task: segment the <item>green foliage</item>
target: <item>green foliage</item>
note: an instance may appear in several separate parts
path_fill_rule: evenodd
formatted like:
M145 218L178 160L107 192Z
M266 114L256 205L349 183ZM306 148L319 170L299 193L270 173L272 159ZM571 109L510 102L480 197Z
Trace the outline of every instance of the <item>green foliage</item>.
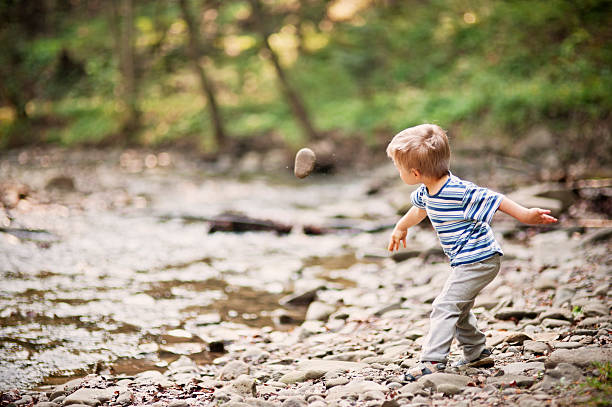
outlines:
M609 362L602 363L596 362L594 365L598 373L596 376L588 377L583 385L583 392L591 395L591 399L589 400L588 405L597 406L610 406L612 403L612 364Z
M435 122L446 128L478 129L477 134L493 133L517 138L536 125L545 125L561 133L573 128L577 134L609 121L612 105L612 90L611 3L605 0L489 1L432 0L425 2L375 2L344 21L334 21L327 16L328 2L310 0L309 7L298 9L295 1L262 2L278 41L277 51L289 80L306 105L318 130L357 136L370 143L375 133L390 133L423 122ZM55 117L58 124L42 139L68 145L118 139L122 131L121 74L110 3L73 2L77 5L45 10L54 28L26 31L28 21L20 21L9 1L0 10L10 23L0 28L0 40L5 44L0 55L0 97L0 109L19 111L33 120ZM199 60L215 85L223 119L232 138L281 134L291 146L305 142L269 59L265 55L248 0L230 0L206 5L190 1L190 8L197 13L205 57ZM188 36L177 2L135 2L135 41L141 126L137 140L148 145L183 139L198 140L202 148L212 148L212 121L186 51ZM0 113L0 137L5 140L22 118ZM66 52L75 75L62 74L59 57Z

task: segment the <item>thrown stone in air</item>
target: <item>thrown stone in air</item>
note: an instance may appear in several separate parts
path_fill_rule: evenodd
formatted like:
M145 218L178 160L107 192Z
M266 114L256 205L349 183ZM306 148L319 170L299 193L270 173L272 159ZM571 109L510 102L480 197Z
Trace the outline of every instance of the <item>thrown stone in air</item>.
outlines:
M314 168L316 160L315 153L311 149L307 148L301 148L296 155L295 159L294 172L295 176L299 178L304 178L310 174Z

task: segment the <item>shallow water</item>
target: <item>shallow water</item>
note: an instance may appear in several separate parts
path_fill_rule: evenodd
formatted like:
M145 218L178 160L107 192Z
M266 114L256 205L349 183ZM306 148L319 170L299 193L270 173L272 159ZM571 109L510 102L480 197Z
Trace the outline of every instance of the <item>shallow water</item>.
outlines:
M359 264L380 269L386 258L364 255L364 249L384 254L385 234L358 231L383 229L395 220L395 206L383 195L367 195L372 182L389 174L388 169L361 175L315 176L297 182L290 174L246 176L225 176L210 166L171 155L161 157L169 164L146 167L151 155L134 152L66 153L44 151L5 157L0 167L0 179L28 185L31 191L0 218L0 389L26 388L45 383L56 383L95 371L132 374L149 369L163 370L168 363L185 354L203 364L216 357L208 351L208 342L221 330L238 332L249 327L271 326L275 329L290 329L292 325L279 325L279 315L287 314L295 325L303 319L305 308L282 308L278 301L288 293L306 291L322 284L352 287L352 278L333 272ZM284 235L271 232L209 233L210 222L205 221L226 212L237 212L257 219L268 219L292 226L291 233ZM303 234L303 225L337 228L338 232L315 236ZM75 186L58 187L57 177L72 180Z

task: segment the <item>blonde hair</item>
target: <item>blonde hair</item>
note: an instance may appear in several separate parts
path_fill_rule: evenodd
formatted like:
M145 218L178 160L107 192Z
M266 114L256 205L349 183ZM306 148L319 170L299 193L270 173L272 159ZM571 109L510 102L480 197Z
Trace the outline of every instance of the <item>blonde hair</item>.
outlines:
M395 135L387 147L386 151L388 156L393 160L396 165L400 165L407 170L414 168L425 176L441 178L449 172L450 156L450 148L447 136L445 131L437 125L429 124L423 124L414 127L408 128Z

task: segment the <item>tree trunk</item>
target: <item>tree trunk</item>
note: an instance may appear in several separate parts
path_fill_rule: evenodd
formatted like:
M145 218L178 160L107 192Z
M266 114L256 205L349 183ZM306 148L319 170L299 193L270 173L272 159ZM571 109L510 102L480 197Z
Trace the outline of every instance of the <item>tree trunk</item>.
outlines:
M203 95L207 102L209 112L214 128L215 141L218 147L224 146L227 141L223 123L214 90L213 86L199 60L202 54L202 49L200 41L200 31L198 26L190 11L186 0L179 0L179 4L188 29L189 37L189 44L188 49L194 70L199 79L201 86Z
M268 39L270 34L264 25L265 17L259 0L250 0L259 33L262 37L264 46L269 54L281 86L283 92L289 104L294 116L300 125L308 140L317 140L318 134L313 125L302 99L295 89L291 85L286 73L280 63L278 56L274 51L271 46Z
M126 136L128 141L134 141L136 132L140 127L140 111L138 105L138 85L136 77L134 41L134 23L133 0L113 0L112 5L113 13L111 25L115 39L116 51L119 57L119 67L121 74L121 99L127 112L122 131Z

